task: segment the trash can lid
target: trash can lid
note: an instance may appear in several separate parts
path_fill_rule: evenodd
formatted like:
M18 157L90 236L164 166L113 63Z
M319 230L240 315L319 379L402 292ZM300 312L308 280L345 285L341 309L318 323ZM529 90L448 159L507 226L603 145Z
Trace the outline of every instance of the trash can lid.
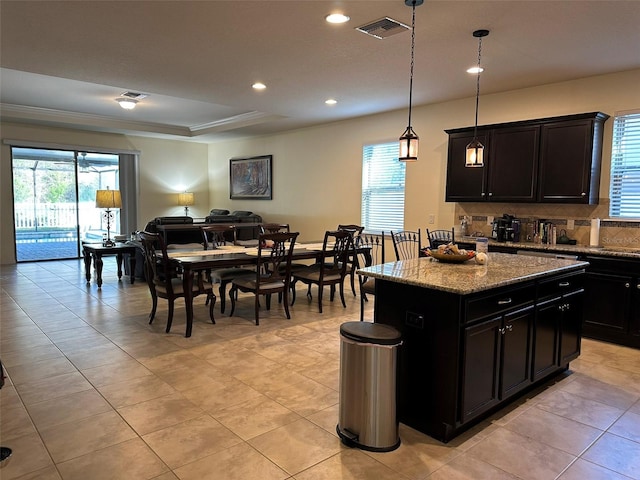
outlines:
M342 323L340 327L340 333L344 337L357 342L369 343L383 345L394 345L400 343L401 339L401 333L393 327L388 325L375 323L356 321Z

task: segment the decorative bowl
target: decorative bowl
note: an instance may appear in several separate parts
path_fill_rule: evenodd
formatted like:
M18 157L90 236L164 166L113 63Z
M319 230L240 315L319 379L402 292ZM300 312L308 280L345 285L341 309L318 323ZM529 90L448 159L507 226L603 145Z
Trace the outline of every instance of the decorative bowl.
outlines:
M448 263L462 263L467 261L475 257L475 251L470 251L465 255L449 254L445 254L432 250L427 250L427 256L434 258L441 262Z

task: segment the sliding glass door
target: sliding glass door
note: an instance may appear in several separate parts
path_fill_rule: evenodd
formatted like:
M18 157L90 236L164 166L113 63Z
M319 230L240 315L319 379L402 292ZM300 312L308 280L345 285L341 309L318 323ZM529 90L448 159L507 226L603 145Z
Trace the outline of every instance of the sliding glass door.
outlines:
M13 187L16 257L18 262L42 260L77 258L81 255L81 241L101 241L103 233L106 229L101 211L95 207L95 194L97 189L119 189L119 155L61 150L12 147L13 173ZM112 232L119 233L119 210L115 210Z

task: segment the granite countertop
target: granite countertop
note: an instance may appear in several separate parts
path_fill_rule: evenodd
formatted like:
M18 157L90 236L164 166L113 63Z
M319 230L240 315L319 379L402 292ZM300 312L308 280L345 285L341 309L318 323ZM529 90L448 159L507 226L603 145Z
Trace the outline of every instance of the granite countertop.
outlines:
M536 244L528 242L498 242L490 238L489 243L490 246L498 246L512 248L515 250L531 250L568 253L579 255L582 254L640 259L640 247L605 246L601 247L593 247L585 245L577 245L557 244L553 245L541 244ZM458 239L459 242L476 244L476 237L466 236Z
M544 257L537 257L499 253L489 253L487 265L478 265L473 259L463 263L443 263L431 258L425 257L376 265L360 269L358 273L371 277L409 285L438 290L456 294L465 295L540 278L554 274L563 273L588 267L588 262Z

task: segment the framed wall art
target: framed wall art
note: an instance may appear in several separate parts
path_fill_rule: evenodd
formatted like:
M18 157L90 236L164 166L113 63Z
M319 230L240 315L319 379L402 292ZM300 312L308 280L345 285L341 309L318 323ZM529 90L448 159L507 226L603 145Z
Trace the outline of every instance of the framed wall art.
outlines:
M247 158L234 158L230 159L230 199L255 199L272 200L272 155L265 155Z

